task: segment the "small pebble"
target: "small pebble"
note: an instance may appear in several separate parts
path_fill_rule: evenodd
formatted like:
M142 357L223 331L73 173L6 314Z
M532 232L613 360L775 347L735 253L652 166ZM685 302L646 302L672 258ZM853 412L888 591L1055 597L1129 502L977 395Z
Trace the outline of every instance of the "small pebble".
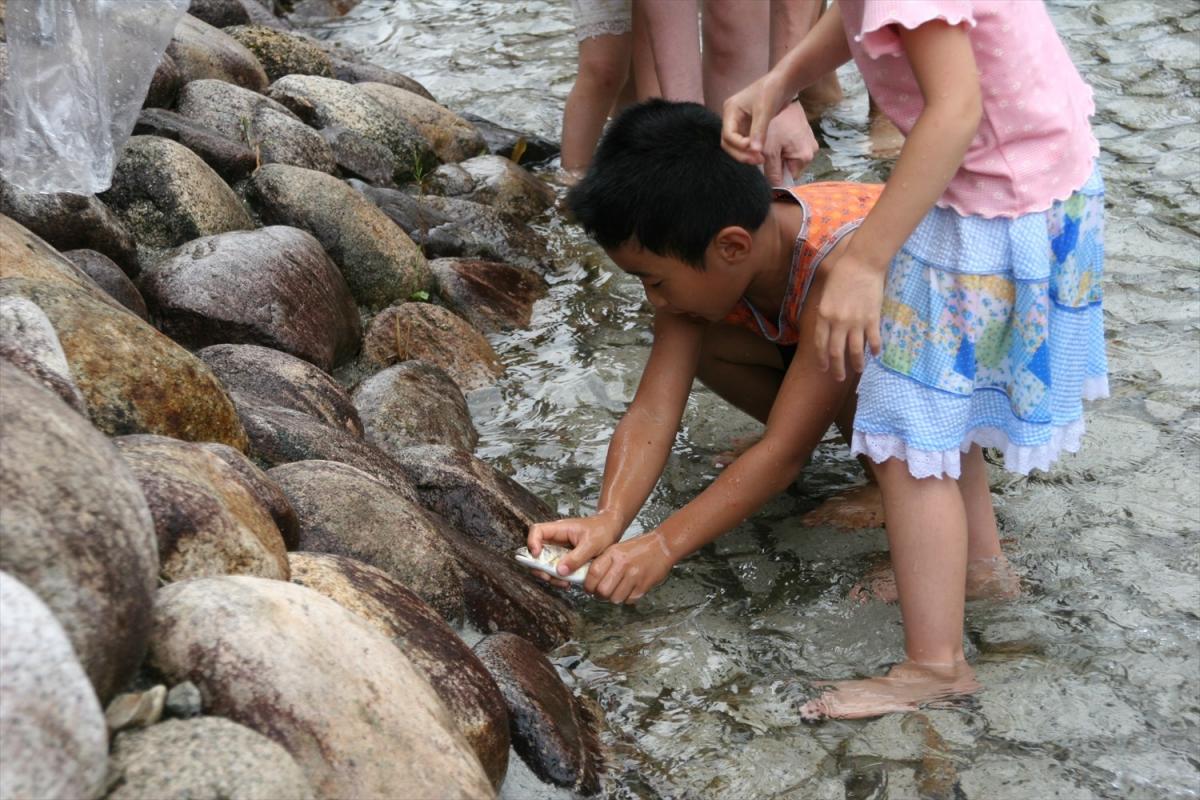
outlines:
M197 686L189 680L172 687L166 696L166 709L170 717L185 719L200 715L202 711L202 696Z
M106 724L112 733L132 728L147 727L156 723L162 718L164 703L167 693L166 686L158 685L144 692L123 693L114 698L105 711Z

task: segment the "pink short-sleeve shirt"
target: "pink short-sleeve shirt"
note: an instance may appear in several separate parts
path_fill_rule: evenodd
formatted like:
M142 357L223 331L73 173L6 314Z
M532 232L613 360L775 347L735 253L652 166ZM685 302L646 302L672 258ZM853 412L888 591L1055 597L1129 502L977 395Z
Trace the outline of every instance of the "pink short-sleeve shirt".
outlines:
M983 118L961 166L937 204L964 214L1006 218L1047 209L1056 200L1064 199L1087 181L1099 149L1087 119L1094 113L1092 93L1075 68L1040 0L838 0L851 52L877 105L907 136L923 108L924 100L897 32L900 27L914 29L933 19L967 27L980 76L983 104Z

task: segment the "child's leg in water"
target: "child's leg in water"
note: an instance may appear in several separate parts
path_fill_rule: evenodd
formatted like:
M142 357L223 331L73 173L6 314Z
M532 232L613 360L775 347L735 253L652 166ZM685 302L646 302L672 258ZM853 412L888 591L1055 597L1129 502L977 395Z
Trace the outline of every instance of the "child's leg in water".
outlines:
M866 717L915 709L925 703L978 690L972 669L965 661L962 646L967 554L967 512L956 481L948 479L913 479L905 462L891 459L875 467L884 499L889 544L894 564L904 627L907 660L882 677L834 683L822 696L804 705L799 712L805 719Z
M629 74L632 49L632 34L625 34L591 36L579 42L578 73L574 86L568 96L564 111L561 160L562 169L568 178L580 176L586 169L608 116Z
M859 461L867 478L867 483L833 496L802 516L799 521L807 527L829 526L850 530L883 526L884 518L881 492L873 476L869 459L859 455ZM844 442L849 446L852 433L857 396L853 392L847 398L835 422Z

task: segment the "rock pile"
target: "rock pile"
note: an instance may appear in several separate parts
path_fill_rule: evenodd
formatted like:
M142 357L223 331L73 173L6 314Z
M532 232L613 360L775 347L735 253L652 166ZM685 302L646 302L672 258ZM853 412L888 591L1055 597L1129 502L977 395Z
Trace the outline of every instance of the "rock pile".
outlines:
M327 51L255 0L194 0L160 66L136 129L118 160L112 187L99 197L32 196L0 184L0 796L135 799L494 797L508 770L511 746L545 779L589 794L599 789L597 723L541 653L571 639L576 622L567 598L517 568L509 556L530 523L550 518L553 509L473 454L478 438L464 393L492 384L505 367L484 334L529 324L533 302L545 292L546 242L528 226L554 197L538 177L492 150L513 144L500 128L453 113L404 75ZM318 14L353 5L345 0L305 0L295 13ZM488 636L475 652L462 637ZM329 373L356 376L345 386Z

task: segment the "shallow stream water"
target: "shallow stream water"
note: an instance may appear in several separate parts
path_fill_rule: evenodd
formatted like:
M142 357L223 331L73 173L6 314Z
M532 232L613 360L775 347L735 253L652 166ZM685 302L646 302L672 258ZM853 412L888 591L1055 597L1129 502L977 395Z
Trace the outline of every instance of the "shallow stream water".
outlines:
M1200 99L1200 6L1191 1L1053 2L1052 17L1094 92L1109 204L1105 309L1113 396L1091 408L1083 451L1028 479L994 471L992 489L1010 557L1022 576L1023 596L1013 603L968 605L968 651L985 689L967 703L872 721L801 725L793 709L815 680L876 674L903 657L898 608L847 600L848 590L887 549L883 532L801 528L796 516L862 479L843 447L830 437L797 485L739 528L677 567L669 580L633 609L585 601L579 639L552 655L565 676L604 707L612 765L605 792L610 798L963 798L987 800L1200 798ZM608 437L634 391L649 345L647 308L638 281L622 275L575 229L553 216L543 223L563 261L530 329L493 340L509 369L498 386L469 398L481 438L479 453L568 514L587 512L596 501ZM364 50L374 60L421 80L442 103L522 129L557 138L563 102L574 78L575 45L568 3L543 0L366 0L349 15L310 32ZM700 388L693 397L666 474L638 521L637 531L651 527L713 479L712 456L758 426ZM805 179L881 180L889 166L870 157L863 86L852 66L840 72L847 98L820 123L826 148ZM516 764L502 793L506 798L563 797Z

